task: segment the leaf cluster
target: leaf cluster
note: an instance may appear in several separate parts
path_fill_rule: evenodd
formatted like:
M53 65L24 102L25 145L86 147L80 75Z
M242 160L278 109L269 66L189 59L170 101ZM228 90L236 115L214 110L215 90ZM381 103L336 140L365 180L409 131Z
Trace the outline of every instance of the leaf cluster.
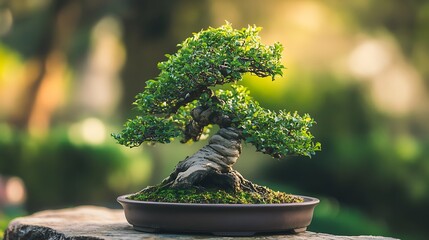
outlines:
M308 130L315 122L307 114L301 117L296 113L270 111L259 106L258 102L251 98L248 91L243 87L235 84L242 78L243 73L250 73L262 77L281 75L283 67L280 60L281 56L282 46L278 43L268 46L261 43L259 35L260 28L253 26L239 30L233 29L229 23L218 28L210 28L195 34L177 46L181 48L173 55L167 55L167 60L157 65L161 72L155 80L149 80L144 91L138 94L134 103L139 113L137 117L126 122L121 133L112 135L121 144L131 147L138 146L144 142L153 142L168 143L175 138L180 136L187 142L186 129L191 125L202 131L197 134L202 134L207 122L200 126L190 112L197 107L210 109L211 117L215 116L219 119L227 119L227 123L242 132L243 140L254 145L258 151L277 157L295 154L310 156L320 149L320 144L312 142L314 138ZM231 90L213 90L214 86L227 84L233 82ZM208 124L221 124L213 121ZM192 138L199 139L199 135Z
M253 25L239 30L233 29L229 23L218 28L210 28L195 34L177 46L181 48L173 55L166 54L167 60L157 65L161 72L156 80L148 80L144 92L138 94L135 104L141 113L156 114L174 114L182 106L194 100L198 99L203 92L209 92L209 87L239 81L244 73L252 73L261 77L281 75L284 67L280 62L282 47L279 43L269 46L261 44L259 33L261 29Z
M245 86L233 85L231 90L218 90L216 96L223 103L215 105L219 112L228 115L232 122L232 126L241 130L244 141L250 143L256 147L257 151L265 153L277 158L293 154L309 156L314 155L321 147L320 143L313 143L314 136L309 132L309 128L316 122L307 114L301 116L296 112L293 113L282 111L277 112L262 108L257 101L252 98Z
M181 136L181 131L176 126L171 118L160 118L153 115L146 115L142 116L137 116L135 119L129 120L124 124L124 128L120 134L111 134L117 141L120 144L131 147L136 147L140 145L145 141L150 142L168 143L176 137Z

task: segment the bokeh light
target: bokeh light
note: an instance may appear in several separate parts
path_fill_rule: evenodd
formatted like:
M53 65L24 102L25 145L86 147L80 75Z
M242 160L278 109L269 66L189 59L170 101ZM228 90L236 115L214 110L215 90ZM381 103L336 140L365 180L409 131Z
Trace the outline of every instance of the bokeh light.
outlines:
M26 194L23 181L20 178L16 177L10 177L6 182L5 187L6 199L9 204L11 204L15 205L24 203L26 196Z

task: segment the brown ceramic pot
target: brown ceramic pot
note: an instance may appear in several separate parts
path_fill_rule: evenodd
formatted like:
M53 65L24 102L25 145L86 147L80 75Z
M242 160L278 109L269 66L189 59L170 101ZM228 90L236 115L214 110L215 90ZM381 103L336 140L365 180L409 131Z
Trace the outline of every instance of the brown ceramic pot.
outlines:
M215 235L230 236L249 236L258 233L265 233L288 232L296 233L305 231L312 219L314 208L319 203L319 199L303 196L305 202L299 203L273 204L198 204L176 203L154 202L136 201L127 199L129 195L119 196L117 200L123 207L127 221L133 226L135 230L147 232L165 232L188 233L211 233Z

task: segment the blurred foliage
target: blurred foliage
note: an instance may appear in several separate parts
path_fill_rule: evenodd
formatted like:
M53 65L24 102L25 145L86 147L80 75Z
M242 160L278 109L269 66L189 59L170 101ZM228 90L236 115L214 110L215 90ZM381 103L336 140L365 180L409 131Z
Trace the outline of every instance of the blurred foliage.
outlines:
M26 206L29 211L51 208L65 207L80 204L109 204L118 195L128 191L132 191L141 186L142 182L149 181L151 164L140 151L136 152L124 151L113 143L100 145L89 144L84 142L80 143L70 138L67 129L61 128L53 129L50 135L45 138L35 139L22 132L10 129L5 125L1 125L0 142L0 167L2 175L11 176L19 176L25 183L27 190L27 202Z
M365 101L364 96L365 90L353 85L344 87L339 91L333 91L328 84L324 86L317 86L319 93L324 95L325 99L317 104L317 109L312 109L309 102L310 113L315 116L318 123L315 134L318 140L323 143L323 150L312 159L288 158L280 162L273 163L269 161L263 173L262 179L285 182L309 193L333 196L340 202L355 206L362 206L373 219L384 219L388 221L391 229L405 228L410 230L406 237L418 237L419 234L410 234L418 229L424 229L426 216L429 211L429 193L427 185L429 181L428 140L423 136L416 135L402 129L396 129L398 125L406 124L406 120L402 119L398 122L390 120L369 107ZM300 88L296 87L287 96L292 99L294 93L300 94ZM331 76L323 82L328 82L335 78ZM304 101L301 107L307 105Z
M80 132L81 120L89 117L99 119L106 125L118 125L132 115L129 107L137 93L144 89L144 80L159 75L155 63L167 60L163 54L176 52L176 44L200 29L220 26L228 19L237 29L252 24L265 27L260 36L268 42L280 41L284 47L284 78L272 82L270 78L256 80L253 76L245 76L242 82L263 108L283 109L309 113L318 123L312 130L316 141L321 142L324 149L311 159L289 158L276 161L258 153L251 147L245 148L236 168L254 182L271 181L267 185L278 186L279 191L286 186L289 192L321 196L322 202L317 209L311 230L343 234L379 234L407 239L425 239L429 233L425 224L429 209L429 125L428 91L429 67L429 2L422 0L404 1L334 1L293 1L273 0L221 1L215 0L193 1L140 1L26 0L18 1L4 0L0 5L0 174L15 175L24 179L28 192L28 211L86 203L112 203L116 195L139 190L145 184L159 181L170 172L176 163L200 147L201 143L186 145L175 143L145 148L136 152L101 140L99 133L86 130L87 140L78 142L74 134ZM114 130L105 131L105 137ZM7 214L0 217L5 222Z

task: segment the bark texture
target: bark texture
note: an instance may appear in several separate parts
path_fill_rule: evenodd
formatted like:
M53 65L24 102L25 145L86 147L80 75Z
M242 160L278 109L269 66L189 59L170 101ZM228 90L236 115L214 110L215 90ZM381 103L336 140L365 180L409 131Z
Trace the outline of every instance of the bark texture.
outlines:
M258 186L243 178L243 176L231 167L235 164L241 153L242 146L241 142L242 140L240 132L236 129L231 127L226 127L221 129L209 140L209 144L202 148L193 155L178 163L173 173L162 182L161 186L165 187L180 188L201 187L205 188L210 187L236 191L242 190L259 191Z

